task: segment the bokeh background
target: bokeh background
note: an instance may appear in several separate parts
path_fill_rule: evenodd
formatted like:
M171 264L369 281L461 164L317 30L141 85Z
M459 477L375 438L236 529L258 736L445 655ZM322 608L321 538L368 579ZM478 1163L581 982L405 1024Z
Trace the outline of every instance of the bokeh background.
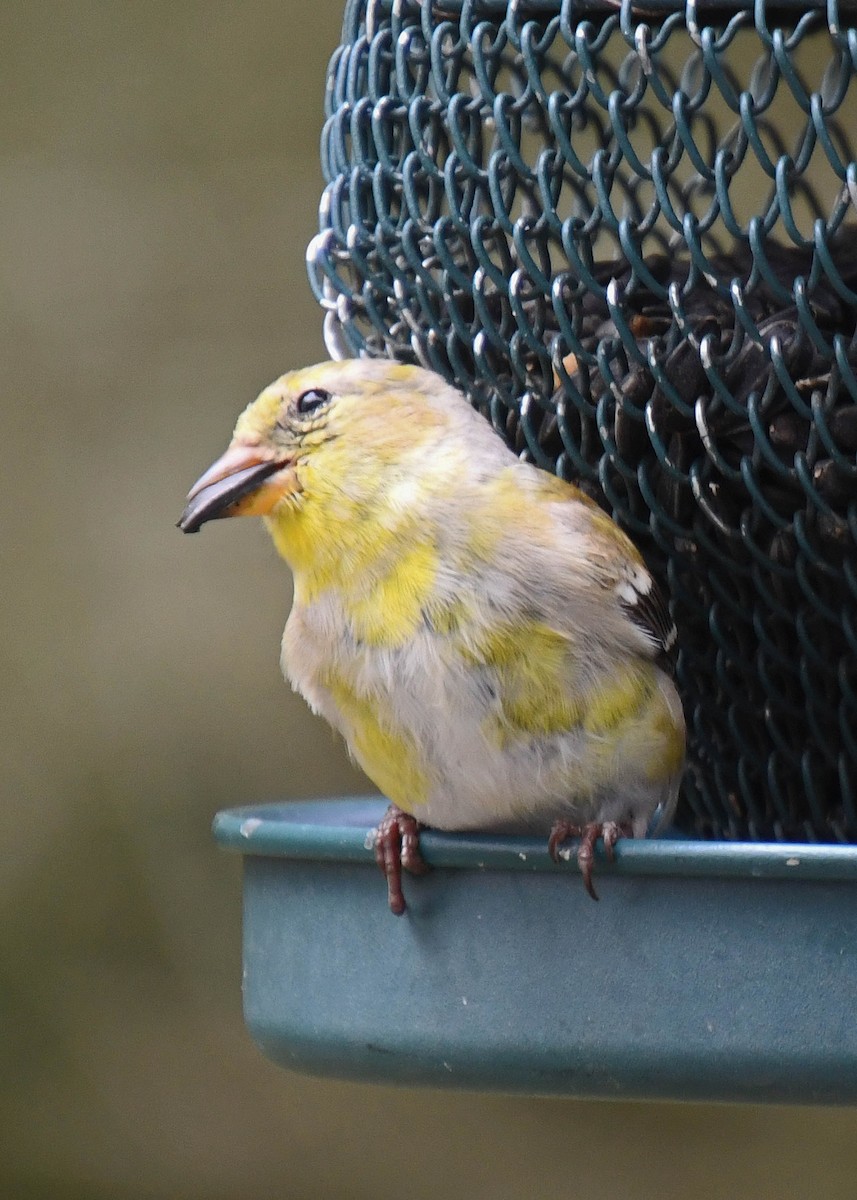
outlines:
M259 1200L263 1198L510 1197L854 1197L857 1181L857 1115L854 1111L563 1102L368 1087L292 1076L267 1064L245 1035L240 1012L240 866L213 846L208 827L217 808L260 800L368 790L330 734L285 687L278 672L278 644L289 603L289 577L255 521L223 523L187 539L174 529L188 485L224 446L237 411L281 371L324 356L318 312L305 281L303 261L321 186L317 156L325 64L339 34L339 0L301 6L270 0L149 0L144 4L7 0L0 8L0 174L3 506L0 521L3 707L0 736L0 1195L6 1200Z

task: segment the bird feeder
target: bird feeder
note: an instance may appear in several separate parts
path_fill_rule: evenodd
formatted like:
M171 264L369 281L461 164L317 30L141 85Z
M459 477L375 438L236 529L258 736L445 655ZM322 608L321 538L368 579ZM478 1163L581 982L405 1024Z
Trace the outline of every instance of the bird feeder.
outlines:
M603 0L350 0L328 77L322 157L327 183L307 261L332 357L376 355L427 366L456 383L519 454L585 489L632 538L670 594L679 636L677 679L688 721L689 762L672 840L621 844L596 906L549 861L545 847L518 840L427 835L423 844L436 872L410 884L408 918L390 918L364 840L379 814L367 804L326 804L221 815L218 836L247 852L246 1016L257 1039L277 1060L335 1074L557 1093L834 1102L857 1099L857 887L857 5Z

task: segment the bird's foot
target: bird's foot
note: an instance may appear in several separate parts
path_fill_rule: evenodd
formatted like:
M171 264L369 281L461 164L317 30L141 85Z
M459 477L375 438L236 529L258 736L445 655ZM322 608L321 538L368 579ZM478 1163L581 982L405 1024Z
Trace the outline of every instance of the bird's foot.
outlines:
M406 905L402 889L402 868L415 875L425 874L429 868L422 856L419 845L420 831L424 826L413 817L391 803L374 833L374 847L375 859L387 882L389 907L396 916L405 913Z
M630 824L611 821L587 823L582 825L557 818L552 827L548 843L548 849L553 862L558 862L560 855L559 848L564 841L573 837L580 838L577 853L577 860L586 890L592 899L599 900L592 881L595 844L600 836L603 840L606 858L612 863L615 857L614 848L620 836L631 836L633 831Z

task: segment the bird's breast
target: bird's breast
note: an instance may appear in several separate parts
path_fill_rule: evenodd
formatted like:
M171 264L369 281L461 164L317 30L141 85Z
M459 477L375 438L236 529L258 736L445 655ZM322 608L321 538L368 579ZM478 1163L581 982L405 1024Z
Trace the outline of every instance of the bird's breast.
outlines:
M574 644L529 617L509 628L473 626L472 621L433 621L425 611L403 640L364 636L367 627L353 621L350 601L332 589L308 602L296 601L283 637L283 667L288 678L314 709L341 733L358 764L390 800L429 824L447 830L530 826L569 807L575 813L597 812L601 796L611 791L652 810L661 791L660 774L672 775L681 764L680 716L667 710L672 688L653 664L641 660L584 682Z
M484 805L493 803L508 785L508 754L485 734L496 702L496 692L459 652L448 632L439 632L424 616L406 639L393 644L357 637L348 608L338 596L329 593L308 604L295 603L283 636L283 670L294 688L343 735L354 758L385 795L404 809L445 828L472 827L485 823Z

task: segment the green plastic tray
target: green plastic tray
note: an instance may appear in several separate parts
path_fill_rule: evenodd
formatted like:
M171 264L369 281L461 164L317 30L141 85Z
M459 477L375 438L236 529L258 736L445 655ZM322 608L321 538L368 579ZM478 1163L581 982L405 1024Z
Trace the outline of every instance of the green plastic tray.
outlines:
M857 846L621 840L613 867L599 860L594 878L601 898L596 904L585 894L575 863L554 865L542 840L428 833L421 843L432 873L404 881L408 912L398 919L387 909L385 885L374 863L368 836L385 809L375 798L265 805L222 812L214 820L217 841L244 854L244 1006L248 1029L265 1054L281 1065L317 1074L376 1081L556 1095L814 1103L857 1102Z

